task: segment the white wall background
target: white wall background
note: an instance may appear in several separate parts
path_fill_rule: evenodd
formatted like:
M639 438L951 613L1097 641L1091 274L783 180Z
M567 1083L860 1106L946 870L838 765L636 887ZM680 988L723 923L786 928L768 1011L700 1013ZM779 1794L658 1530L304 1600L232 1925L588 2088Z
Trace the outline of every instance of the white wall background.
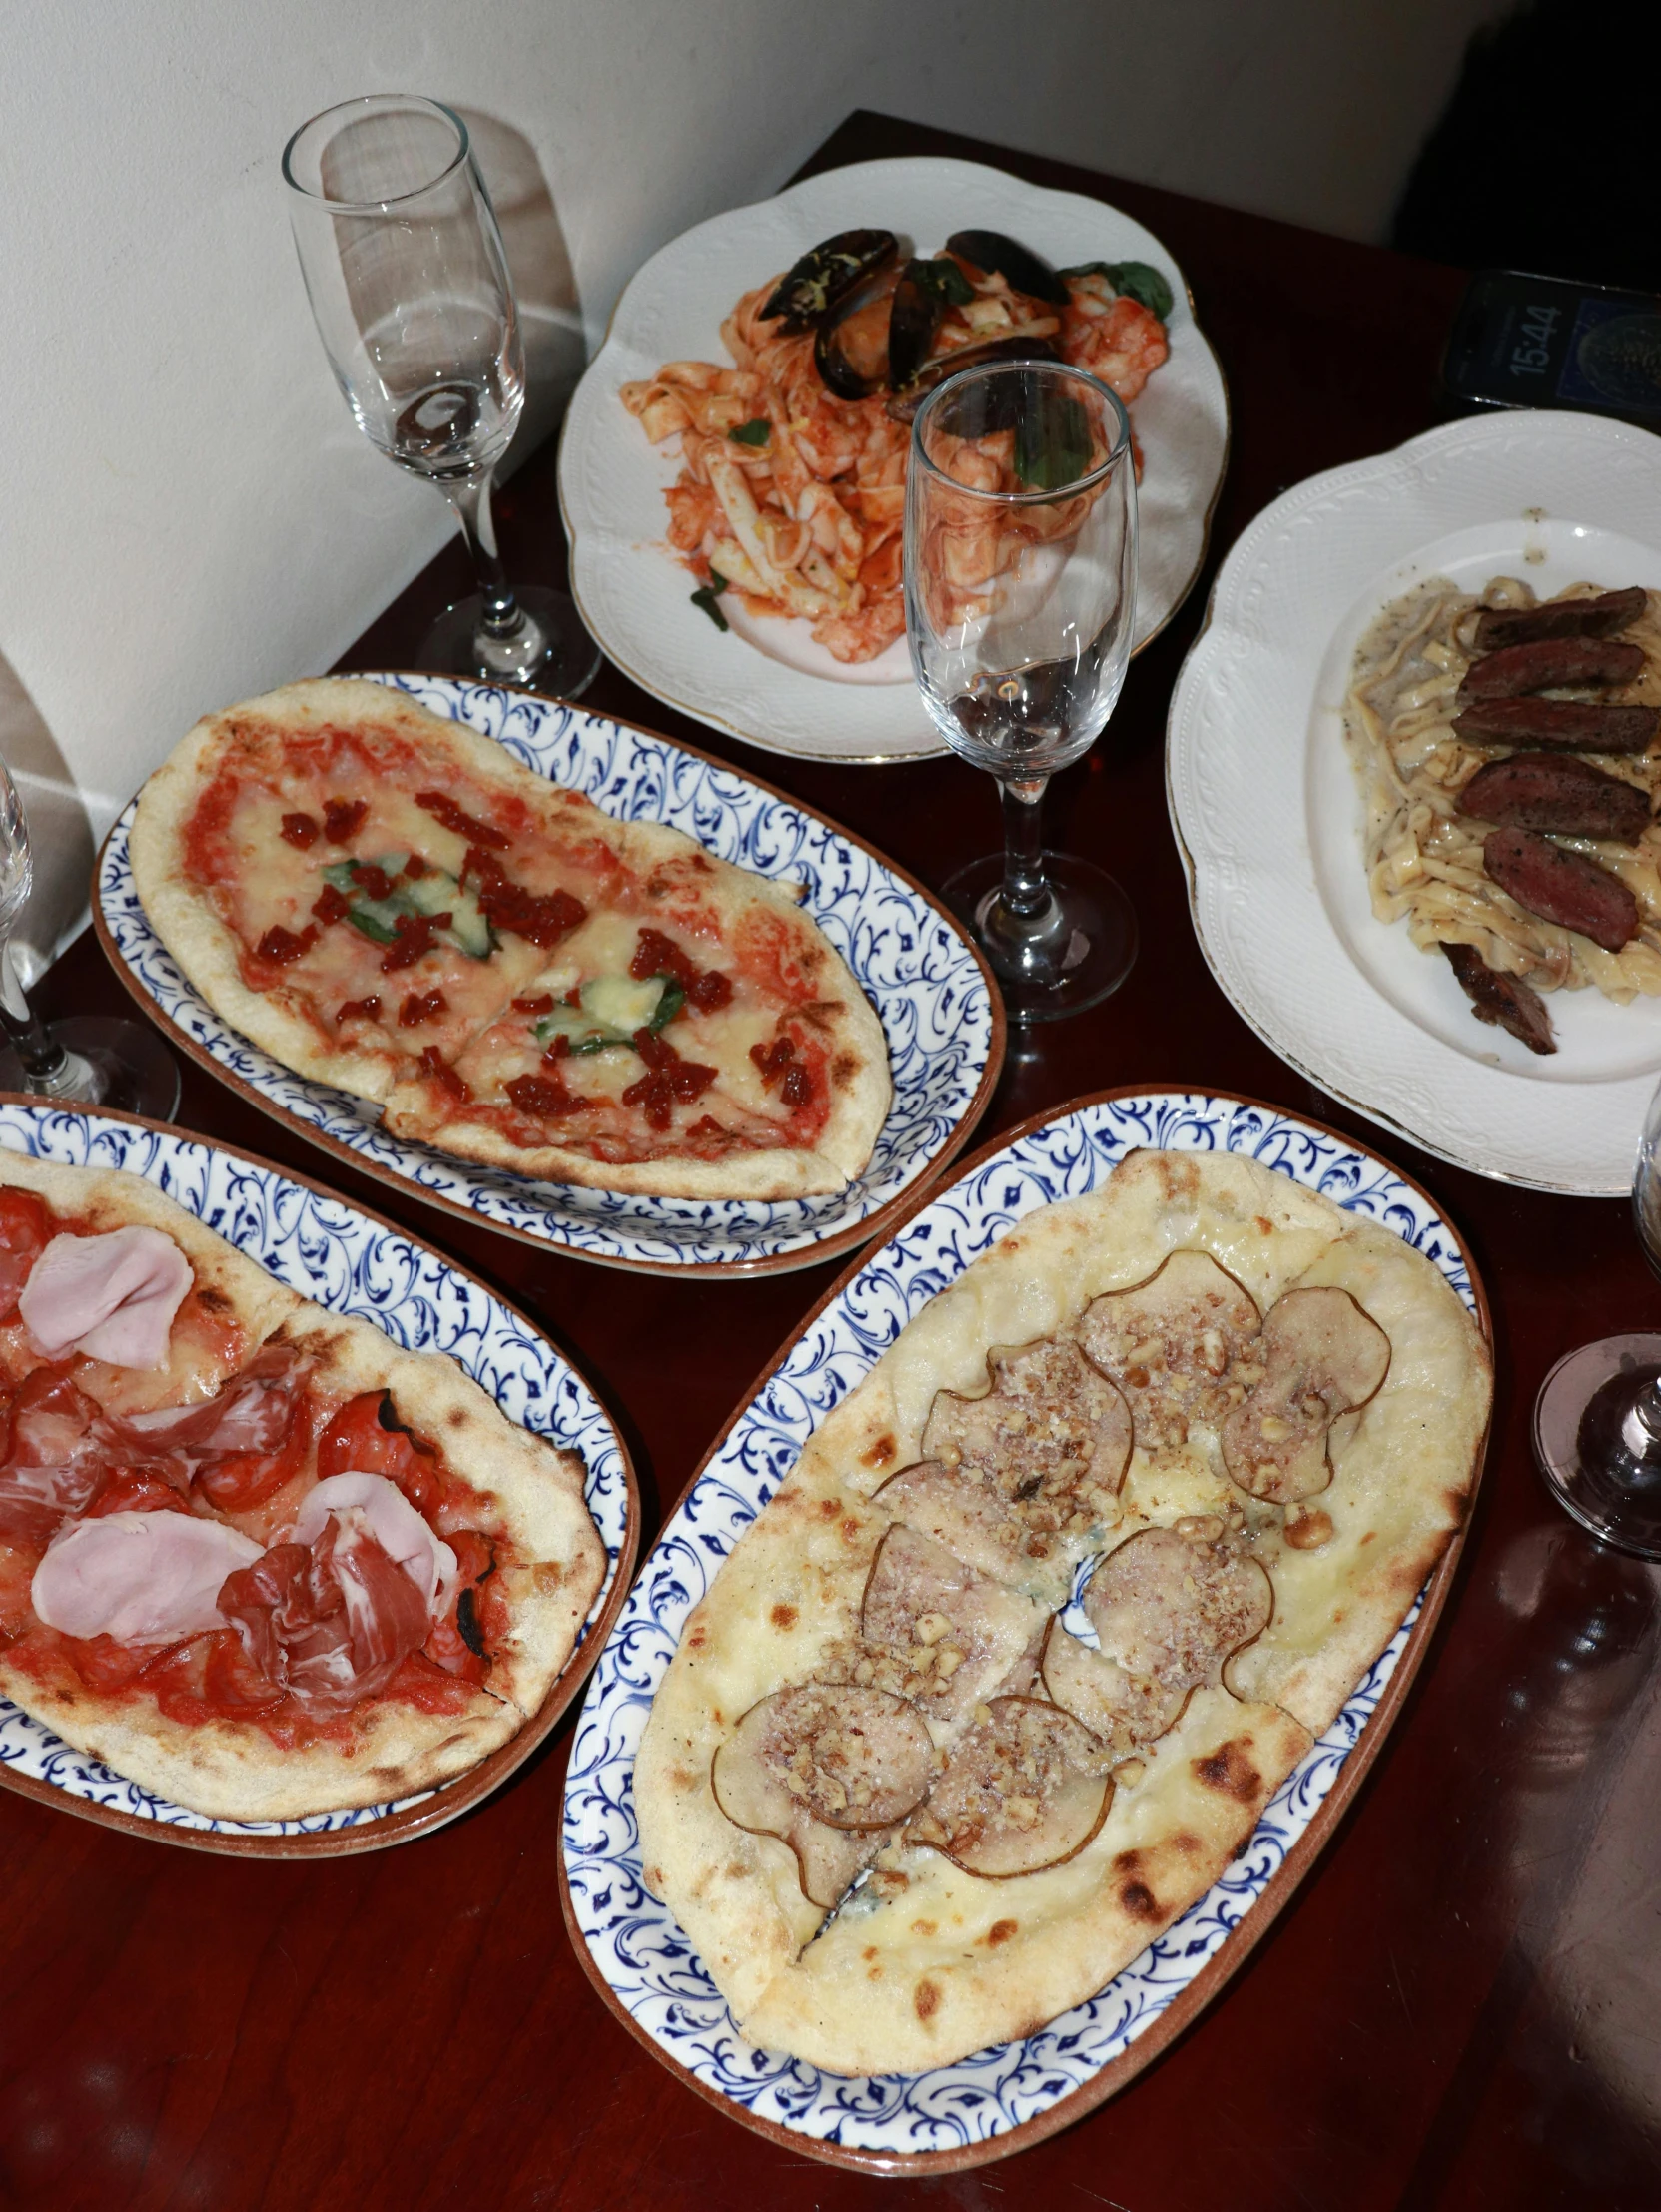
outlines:
M4 431L0 467L0 740L35 818L40 886L24 934L43 951L79 919L93 839L199 713L328 664L428 559L450 526L441 500L370 452L326 372L290 243L278 160L288 132L315 110L364 90L426 90L482 118L481 151L515 253L534 263L529 331L545 371L597 340L618 290L651 250L704 216L774 190L851 108L875 107L1363 239L1380 236L1412 155L1448 93L1466 37L1497 0L0 0Z

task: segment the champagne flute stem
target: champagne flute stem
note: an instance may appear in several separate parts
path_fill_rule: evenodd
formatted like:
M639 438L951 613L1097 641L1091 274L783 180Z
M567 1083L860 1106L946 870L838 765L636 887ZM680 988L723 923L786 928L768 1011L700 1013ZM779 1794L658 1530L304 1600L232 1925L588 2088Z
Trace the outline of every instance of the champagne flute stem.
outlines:
M493 637L512 637L523 625L524 617L506 576L497 548L490 496L493 470L486 470L480 476L444 485L445 493L458 519L474 567L482 609L482 625Z
M1005 872L1002 896L1005 909L1019 920L1035 919L1046 911L1052 894L1044 870L1042 803L1049 778L1001 780L1001 790L1005 845Z
M0 946L0 1019L25 1072L31 1079L48 1088L68 1074L68 1056L61 1045L55 1043L31 1007L16 972L10 942Z

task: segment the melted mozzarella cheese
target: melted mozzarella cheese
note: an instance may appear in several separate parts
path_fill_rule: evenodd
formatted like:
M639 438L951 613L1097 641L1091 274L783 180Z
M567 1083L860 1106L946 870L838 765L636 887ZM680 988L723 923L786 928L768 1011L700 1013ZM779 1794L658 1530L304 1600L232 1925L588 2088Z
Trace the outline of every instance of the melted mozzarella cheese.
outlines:
M153 1227L133 1226L94 1236L60 1234L52 1238L34 1264L18 1300L19 1310L39 1350L54 1359L70 1349L123 1368L158 1368L165 1362L173 1319L194 1279L190 1263L173 1239Z
M82 1640L105 1634L124 1644L166 1644L226 1625L216 1601L227 1576L261 1557L262 1546L228 1525L174 1510L117 1513L69 1525L52 1543L38 1565L31 1584L31 1602L42 1623Z

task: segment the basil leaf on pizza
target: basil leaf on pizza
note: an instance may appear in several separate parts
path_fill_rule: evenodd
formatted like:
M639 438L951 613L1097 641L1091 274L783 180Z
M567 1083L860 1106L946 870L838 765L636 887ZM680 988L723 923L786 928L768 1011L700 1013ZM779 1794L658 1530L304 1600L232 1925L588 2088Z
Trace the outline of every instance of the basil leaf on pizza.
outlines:
M497 744L382 685L333 678L294 685L204 719L144 788L130 840L134 882L156 932L213 1010L293 1071L381 1105L391 1133L541 1179L643 1194L772 1199L839 1191L866 1167L892 1093L882 1025L847 968L786 887L723 862L667 826L618 820L521 766Z
M1098 1992L1212 1885L1393 1635L1468 1506L1486 1433L1492 1366L1481 1333L1438 1270L1389 1231L1237 1154L1138 1152L1092 1195L1037 1209L931 1299L821 1425L689 1618L648 1717L632 1779L646 1883L678 1917L752 2043L848 2076L920 2072L1029 2033Z
M445 1355L406 1353L368 1323L328 1313L291 1292L141 1178L117 1171L48 1165L0 1152L0 1691L75 1747L176 1803L221 1820L273 1821L397 1799L463 1774L533 1717L568 1659L604 1575L605 1551L586 1508L582 1460L516 1427Z

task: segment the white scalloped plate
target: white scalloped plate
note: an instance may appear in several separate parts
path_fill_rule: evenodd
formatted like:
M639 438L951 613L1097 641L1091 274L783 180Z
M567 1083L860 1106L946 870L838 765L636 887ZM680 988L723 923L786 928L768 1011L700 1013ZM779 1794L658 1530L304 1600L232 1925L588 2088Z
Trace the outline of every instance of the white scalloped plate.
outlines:
M1128 1150L1149 1146L1241 1152L1396 1232L1434 1263L1491 1336L1485 1297L1458 1238L1421 1190L1364 1147L1256 1102L1200 1094L1123 1092L1090 1099L1028 1123L973 1159L832 1289L729 1423L654 1546L599 1658L574 1738L567 1774L561 1855L566 1919L591 1979L623 2024L689 2086L751 2129L828 2162L907 2174L969 2166L1006 2155L1074 2120L1129 2081L1224 1986L1307 1871L1395 1719L1450 1587L1463 1533L1455 1536L1410 1614L1333 1724L1270 1802L1246 1851L1212 1889L1098 1995L1029 2037L921 2075L845 2079L745 2043L688 1938L643 1885L632 1797L633 1761L654 1693L675 1651L682 1626L815 1427L860 1380L926 1302L1035 1207L1097 1189Z
M498 1403L509 1419L583 1456L588 1505L607 1552L608 1566L574 1651L537 1714L501 1749L442 1788L397 1802L277 1822L247 1824L216 1820L173 1804L62 1743L52 1731L0 1697L0 1785L132 1834L239 1855L282 1857L330 1855L380 1848L429 1832L478 1803L530 1756L574 1696L620 1604L638 1547L639 1501L626 1446L583 1376L512 1306L437 1252L391 1224L258 1159L131 1116L50 1107L0 1094L0 1147L63 1164L123 1169L144 1177L288 1286L330 1310L366 1319L407 1350L445 1352Z
M524 1240L622 1269L716 1277L797 1269L858 1248L965 1144L1002 1069L1006 1020L988 970L963 930L931 893L851 833L709 756L563 702L434 675L372 676L497 741L519 762L622 819L668 823L735 865L804 887L804 907L847 963L883 1023L894 1087L893 1102L865 1172L839 1194L774 1203L641 1197L534 1181L387 1134L377 1106L292 1073L222 1020L188 982L151 926L133 882L127 845L136 799L112 828L99 861L94 923L117 974L180 1048L255 1105L359 1171Z
M1184 664L1170 707L1167 766L1170 813L1188 865L1195 930L1218 984L1261 1039L1334 1097L1441 1156L1485 1175L1577 1195L1622 1195L1629 1189L1643 1115L1661 1070L1661 998L1618 1007L1591 990L1549 995L1559 1052L1538 1058L1501 1031L1477 1024L1447 964L1371 914L1361 852L1362 808L1342 739L1341 705L1357 640L1386 602L1437 573L1475 590L1496 573L1519 574L1544 597L1578 580L1661 587L1661 437L1577 412L1531 412L1478 418L1429 432L1391 452L1311 478L1265 508L1230 551L1217 579L1208 625Z
M1138 650L1175 614L1199 573L1225 465L1230 427L1225 382L1172 255L1148 230L1105 202L1035 186L983 165L928 156L851 164L700 224L660 250L631 279L567 411L558 457L559 497L571 551L572 589L588 626L609 657L653 696L763 750L851 763L935 757L946 751L917 694L903 639L867 668L844 668L812 642L805 622L755 621L723 635L690 600L690 578L666 548L663 490L677 479L679 461L651 446L618 397L623 383L651 376L666 359L727 360L719 328L738 298L829 235L856 226L886 227L929 252L963 227L995 228L1016 237L1057 266L1140 258L1161 268L1174 286L1169 358L1131 408L1145 463L1140 487Z

